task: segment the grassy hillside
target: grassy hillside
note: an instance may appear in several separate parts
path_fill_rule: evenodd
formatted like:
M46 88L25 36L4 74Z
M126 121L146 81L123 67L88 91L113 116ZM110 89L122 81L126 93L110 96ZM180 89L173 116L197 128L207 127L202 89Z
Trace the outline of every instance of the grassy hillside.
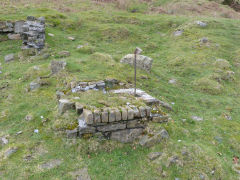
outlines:
M239 175L233 169L233 157L240 156L240 99L239 95L240 81L240 20L218 17L199 16L184 16L165 13L161 14L149 11L152 6L164 6L170 2L162 0L150 3L144 2L132 2L126 7L121 8L121 3L107 3L83 0L51 1L21 0L17 2L8 1L0 2L0 20L24 20L28 15L39 16L45 16L47 21L47 33L53 33L54 37L46 35L47 51L51 56L47 59L40 57L28 57L6 64L3 57L10 53L18 54L21 50L21 41L0 41L0 61L3 72L0 76L0 137L6 136L10 143L0 147L0 179L74 179L71 173L87 166L91 179L172 179L176 178L185 179L199 179L203 176L207 179L239 179ZM143 54L154 58L152 73L147 73L138 69L138 82L137 86L156 97L173 105L173 111L169 112L173 120L166 124L150 124L154 128L165 127L171 136L169 140L150 148L144 148L136 144L123 144L110 141L99 141L95 138L71 140L67 139L60 129L77 120L71 112L62 117L57 114L56 90L66 90L68 84L73 80L100 80L106 78L115 78L124 82L133 83L133 70L130 66L119 64L120 59L125 55L133 52L137 46L143 48ZM49 85L32 92L26 91L30 83L38 77L50 74L49 63L54 59L60 59L57 54L64 49L70 51L71 56L64 59L67 63L66 71L47 80ZM61 163L58 167L48 170L42 170L40 165L53 159L60 159ZM152 162L148 161L147 154L157 151L164 153L160 158ZM4 159L5 151L14 146L19 150L11 156ZM178 163L167 165L171 156L178 156ZM207 23L207 27L201 27L196 24L197 19ZM185 30L182 35L177 37L172 34L179 29ZM203 117L203 121L197 122L191 116ZM30 114L34 118L30 121L26 121L25 117ZM208 43L199 42L203 37L207 37ZM84 45L84 49L77 51L77 45ZM76 41L69 41L68 36L76 37ZM176 84L170 84L169 79L176 79ZM34 129L39 129L39 134L34 133ZM34 66L38 66L41 70L34 70ZM0 39L5 39L4 35L0 35ZM22 131L20 135L15 134ZM41 115L46 122L42 120Z

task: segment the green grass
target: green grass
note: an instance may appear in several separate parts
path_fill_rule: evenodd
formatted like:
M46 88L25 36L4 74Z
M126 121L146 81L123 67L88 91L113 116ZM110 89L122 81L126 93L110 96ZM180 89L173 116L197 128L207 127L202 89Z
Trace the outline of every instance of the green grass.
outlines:
M0 159L0 179L72 179L70 173L87 166L90 176L94 179L159 179L163 178L159 168L163 169L167 175L164 179L173 179L177 177L184 179L199 179L199 174L205 174L210 179L238 179L238 175L232 170L232 157L240 155L240 130L239 105L240 72L237 63L239 63L239 50L240 20L206 17L202 18L153 14L145 14L145 4L136 4L139 10L135 13L131 13L131 9L119 10L112 4L96 5L89 1L74 2L70 4L68 0L63 7L72 11L62 10L55 8L53 3L46 2L36 6L31 2L28 8L21 5L16 7L16 14L9 4L5 10L0 10L1 20L26 19L26 15L45 16L47 20L47 33L54 33L54 37L46 36L48 50L52 56L47 59L36 58L31 60L26 56L23 61L16 61L8 64L4 64L4 56L10 53L20 53L21 41L4 41L0 43L0 60L3 73L0 77L0 88L8 82L9 86L0 90L0 136L9 135L9 144L4 146L0 147L0 157L9 147L18 147L18 152L7 159ZM170 135L170 139L149 149L143 148L136 144L125 145L109 141L99 142L94 138L89 140L77 139L76 142L66 139L64 134L58 128L75 122L77 117L71 113L62 118L57 113L56 90L66 90L70 82L75 80L86 81L100 80L107 78L115 78L123 82L133 83L133 70L130 66L119 64L120 59L125 55L133 52L136 46L143 48L143 54L154 58L152 73L148 74L144 71L138 70L137 86L154 96L169 103L174 102L173 111L169 112L173 120L164 125L151 124L152 128L157 129L163 127L167 129ZM48 67L51 60L58 59L57 54L61 50L70 50L71 56L64 59L67 63L66 71L58 76L50 77L50 86L44 86L35 92L26 92L30 82L34 80L39 76L47 75L51 72ZM63 163L56 168L43 171L38 168L39 165L52 159L62 159ZM212 77L217 73L220 77L228 70L234 71L234 81L223 80L219 82ZM148 162L147 153L159 151L164 153L162 157L153 163ZM183 166L174 165L167 167L167 158L177 154ZM219 72L220 68L216 63L216 59L224 59L231 65ZM193 22L197 20L207 21L208 26L204 28L199 27ZM210 46L201 45L198 40L203 37L208 37ZM174 30L184 28L183 36L173 37ZM93 99L100 99L99 95L90 95L89 99L93 101L94 106L99 103ZM204 118L203 122L196 122L190 118L195 115ZM28 162L22 159L29 154L33 154L34 159ZM33 120L29 122L23 120L27 114L33 115ZM84 45L88 44L85 50L77 50L77 45ZM214 92L217 82L222 88L220 92ZM167 82L172 78L177 79L177 83L173 85ZM186 158L181 152L185 148L190 153ZM39 154L39 147L47 151L44 155ZM42 123L41 116L49 119L46 123ZM32 66L40 66L40 71L36 72ZM76 37L75 41L67 40L69 36ZM220 136L223 140L219 143L215 136ZM230 115L232 120L224 118L225 114ZM34 129L39 129L39 134L33 134ZM19 131L23 131L22 135L14 135ZM211 175L212 169L216 169L215 174ZM87 102L87 96L81 100ZM160 5L167 1L159 1ZM147 75L148 79L140 78ZM186 118L186 122L181 121Z

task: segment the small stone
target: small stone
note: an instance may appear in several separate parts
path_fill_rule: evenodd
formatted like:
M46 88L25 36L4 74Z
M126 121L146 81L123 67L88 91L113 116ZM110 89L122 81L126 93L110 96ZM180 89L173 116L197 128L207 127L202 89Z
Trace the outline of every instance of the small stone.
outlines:
M64 57L69 57L70 56L70 52L68 51L62 51L58 53L59 56L63 58Z
M162 155L162 153L160 152L152 152L148 154L148 158L152 161L156 159Z
M18 148L14 147L9 149L5 152L4 157L7 158L11 156L11 155L17 152Z
M38 129L34 129L34 133L38 134L39 132L39 130Z
M79 45L78 44L77 49L80 49L84 47L83 45Z
M152 111L151 107L147 106L146 107L146 116L149 117L150 117L151 113L151 109Z
M50 169L54 168L58 166L62 163L62 160L57 159L53 159L55 160L52 160L48 162L41 164L40 167L42 169Z
M160 116L156 116L152 117L152 121L158 123L160 123L167 122L169 117L167 116L166 116L158 115Z
M175 79L170 79L168 83L171 84L176 84L177 80Z
M25 116L25 120L27 121L31 121L33 118L34 117L30 114L29 114Z
M201 21L196 21L195 23L200 26L202 27L206 27L207 25L208 24Z
M205 176L202 174L199 175L200 180L205 180Z
M132 110L133 108L134 114L134 118L140 118L141 116L138 108L134 106L131 106Z
M1 137L0 140L0 145L4 145L8 144L8 139L5 137Z
M67 64L65 61L57 61L53 60L55 61L51 61L51 67L50 65L52 74L55 74L61 71L62 70L64 70Z
M200 42L203 43L207 43L208 42L208 38L206 37L202 37L204 38L200 39Z
M17 137L19 135L22 134L22 131L18 131L16 134Z
M55 35L51 33L49 33L47 34L51 37L54 37Z
M182 35L184 31L182 30L178 30L174 32L174 36L176 36L177 37Z
M30 90L32 91L40 88L41 86L41 84L39 82L35 81L34 81L30 83Z
M76 128L77 129L70 130L66 130L67 138L76 138L78 134L78 129Z
M192 116L191 118L196 121L203 121L203 118L201 117L196 116Z
M69 40L74 41L76 39L73 37L68 37Z
M83 111L83 116L85 121L87 125L89 125L93 124L93 115L92 111L85 109Z
M14 54L9 54L7 55L6 55L4 59L6 63L13 61L14 61L15 57L14 58Z
M69 101L71 100L65 99L60 99L59 102L58 110L59 114L62 114L66 112L67 110L74 109L74 102Z

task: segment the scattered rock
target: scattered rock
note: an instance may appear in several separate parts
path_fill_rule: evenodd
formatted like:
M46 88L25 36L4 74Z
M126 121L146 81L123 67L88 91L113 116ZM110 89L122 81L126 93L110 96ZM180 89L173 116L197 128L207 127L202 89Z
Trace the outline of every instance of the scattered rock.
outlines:
M174 36L176 36L177 37L182 35L184 31L185 30L178 30L174 32Z
M204 38L200 39L200 42L203 43L207 43L208 42L208 38L206 37L202 37Z
M49 33L47 34L51 37L54 37L55 35L51 33Z
M196 21L195 23L201 27L206 27L207 25L208 24L201 21Z
M62 114L65 112L70 109L74 109L74 102L69 101L71 100L65 99L60 99L59 102L58 111L61 115Z
M137 67L141 69L146 70L148 72L150 72L152 67L153 59L149 57L141 55L137 55L136 64L137 62ZM120 62L125 64L129 64L133 66L134 64L135 55L133 54L129 54L127 55L120 60Z
M1 137L0 140L0 145L3 145L1 146L8 144L8 139L5 137Z
M167 162L166 167L170 167L171 165L176 164L180 166L183 166L182 160L181 162L178 156L171 156L173 157L169 157Z
M53 60L52 62L51 60L51 66L50 66L52 74L56 74L56 73L60 72L60 71L65 69L67 63L64 61L57 61Z
M32 91L37 89L41 87L41 85L38 81L34 81L30 83L30 90Z
M124 143L127 143L132 142L137 138L143 133L143 129L139 128L137 129L127 129L114 132L113 131L110 137L113 141L114 140Z
M40 167L42 169L50 169L54 168L58 166L62 163L62 160L57 159L53 159L55 160L52 160L48 162L41 164Z
M4 157L7 158L11 156L11 155L17 152L18 148L14 147L9 149L5 152Z
M146 135L141 138L139 142L141 146L150 147L155 145L156 144L161 142L162 140L170 138L169 137L169 136L168 132L164 129L160 131L153 135Z
M16 134L17 137L19 135L22 134L22 131L18 131Z
M148 157L150 160L154 160L161 156L163 154L160 152L152 152L148 154Z
M65 57L69 57L70 56L70 52L68 51L62 51L58 53L59 57L63 57L61 58Z
M76 39L73 37L68 37L69 40L74 41Z
M8 34L8 39L13 40L20 40L21 38L20 34Z
M78 129L76 128L77 129L70 130L66 130L67 138L76 138L78 135Z
M34 117L30 114L29 114L25 116L25 120L27 121L31 121L33 118Z
M14 54L10 54L6 55L4 59L6 63L11 62L9 61L14 61L15 57L14 58Z
M69 173L75 178L77 178L77 180L91 180L90 176L89 176L87 168L84 168L77 171Z
M39 130L38 129L34 129L34 133L38 134L39 132Z
M78 44L77 49L80 49L84 47L83 45L79 45Z
M170 79L169 82L169 84L176 84L177 80L175 79Z
M203 121L203 118L201 117L196 116L192 116L191 118L196 121Z

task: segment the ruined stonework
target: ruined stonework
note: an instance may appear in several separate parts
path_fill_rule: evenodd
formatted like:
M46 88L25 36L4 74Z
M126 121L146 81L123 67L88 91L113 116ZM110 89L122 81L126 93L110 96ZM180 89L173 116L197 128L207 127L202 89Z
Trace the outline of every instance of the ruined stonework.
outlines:
M23 25L23 32L21 35L23 40L23 44L22 49L28 49L32 48L40 50L44 48L45 40L45 19L44 17L36 18L32 16L29 16L28 15L27 20Z

